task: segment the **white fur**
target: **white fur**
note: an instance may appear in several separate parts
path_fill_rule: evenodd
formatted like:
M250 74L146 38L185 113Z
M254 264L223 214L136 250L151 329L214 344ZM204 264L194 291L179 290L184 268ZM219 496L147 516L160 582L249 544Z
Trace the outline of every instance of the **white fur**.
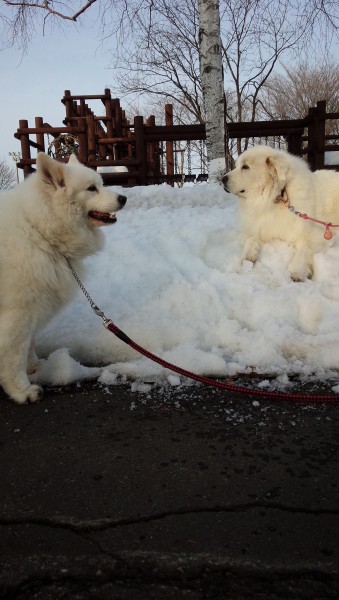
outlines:
M36 401L43 395L40 386L30 384L27 373L36 370L37 358L34 351L34 335L37 329L51 317L53 313L71 298L77 288L64 257L68 257L78 270L82 258L101 249L103 242L102 233L98 226L103 223L88 217L89 210L111 213L122 207L125 199L103 187L102 177L94 171L80 164L74 155L66 166L39 152L36 172L14 189L0 193L0 383L8 395L19 404Z
M302 281L313 274L313 254L332 243L324 239L325 227L295 215L288 208L288 204L292 206L299 212L328 223L339 224L339 174L334 171L322 170L312 173L305 160L283 151L264 146L257 146L245 151L237 160L235 169L226 174L223 180L226 191L236 194L239 198L243 229L243 250L242 259L255 262L259 255L262 244L278 239L287 242L295 249L289 267L292 279L296 281ZM331 233L336 234L338 229L334 228Z

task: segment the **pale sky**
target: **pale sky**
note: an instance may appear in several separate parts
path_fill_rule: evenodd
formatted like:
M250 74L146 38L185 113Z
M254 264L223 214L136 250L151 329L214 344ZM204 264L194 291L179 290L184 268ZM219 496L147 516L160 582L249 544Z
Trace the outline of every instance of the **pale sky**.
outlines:
M1 109L0 126L0 160L12 161L7 153L20 151L20 142L13 137L21 119L27 119L30 126L34 127L34 118L39 115L52 126L61 126L65 114L64 105L60 102L65 90L70 89L73 94L100 94L113 83L113 71L109 69L110 55L101 47L99 35L95 23L89 21L81 29L72 23L66 23L63 31L57 28L44 37L41 33L29 44L27 52L23 57L19 48L10 48L0 51L0 105ZM111 46L115 40L111 40Z

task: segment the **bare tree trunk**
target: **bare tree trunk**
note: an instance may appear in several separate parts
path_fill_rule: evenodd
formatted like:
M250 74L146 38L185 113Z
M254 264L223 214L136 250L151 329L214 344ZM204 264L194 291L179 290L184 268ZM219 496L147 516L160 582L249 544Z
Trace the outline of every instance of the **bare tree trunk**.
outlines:
M206 141L208 165L210 182L216 180L221 171L225 170L225 123L224 100L224 88L220 30L219 0L199 0L199 43L200 65L206 128Z

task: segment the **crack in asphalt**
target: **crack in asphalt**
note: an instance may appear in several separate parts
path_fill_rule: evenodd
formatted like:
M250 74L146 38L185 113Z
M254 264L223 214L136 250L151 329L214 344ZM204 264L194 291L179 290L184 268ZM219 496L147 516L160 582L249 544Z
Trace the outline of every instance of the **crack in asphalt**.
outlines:
M272 502L264 503L251 502L246 504L238 505L207 507L189 507L181 508L171 511L158 512L147 515L142 515L134 518L111 519L107 518L90 520L83 521L70 517L59 516L39 518L35 517L9 518L0 518L0 526L26 525L30 524L56 528L66 528L78 533L92 531L103 531L107 529L152 522L176 516L184 516L196 514L213 513L217 514L224 513L234 513L245 512L253 509L279 511L298 514L307 514L317 516L328 515L339 516L339 510L329 509L320 509L300 507L294 507Z

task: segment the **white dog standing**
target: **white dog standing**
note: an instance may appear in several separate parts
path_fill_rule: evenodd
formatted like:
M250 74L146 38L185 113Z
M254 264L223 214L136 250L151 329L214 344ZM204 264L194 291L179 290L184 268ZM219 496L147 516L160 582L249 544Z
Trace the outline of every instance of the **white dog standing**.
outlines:
M37 360L34 350L34 334L56 311L72 297L77 287L64 257L66 256L78 270L82 258L101 249L103 244L103 236L98 226L116 222L115 212L124 206L126 198L104 188L101 176L94 171L84 166L73 155L65 166L42 153L38 153L36 172L14 189L0 193L0 383L8 395L19 404L38 401L42 394L42 387L30 383L27 373L35 371Z
M243 249L242 260L257 261L262 244L276 240L285 241L295 249L289 267L291 278L296 281L302 281L313 274L313 255L329 243L324 237L325 223L339 224L339 173L327 170L320 170L312 173L304 160L286 152L265 146L256 146L245 151L237 160L235 169L226 174L223 179L225 190L238 196L240 200L240 209L243 225ZM309 217L323 221L324 227L292 212L289 207Z

